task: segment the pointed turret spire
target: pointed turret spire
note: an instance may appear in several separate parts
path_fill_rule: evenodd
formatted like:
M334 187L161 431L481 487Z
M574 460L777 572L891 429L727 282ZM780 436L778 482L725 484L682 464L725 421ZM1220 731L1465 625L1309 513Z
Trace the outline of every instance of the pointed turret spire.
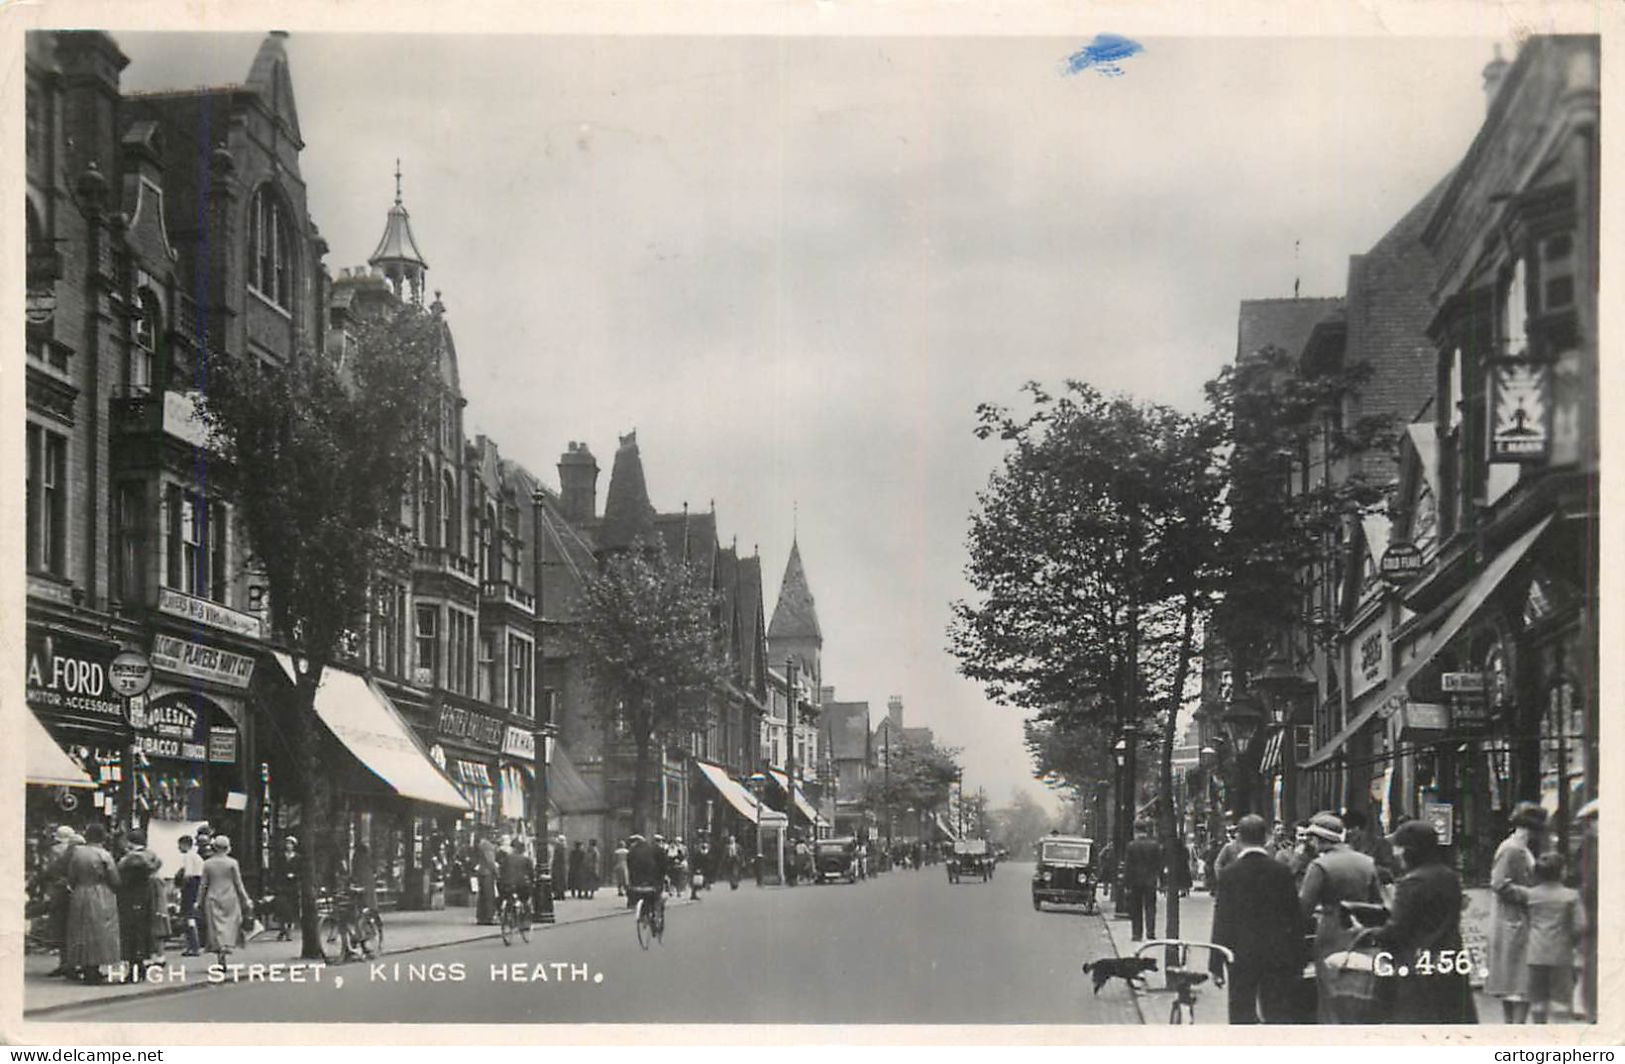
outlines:
M369 264L380 270L389 281L398 298L421 305L424 294L424 278L429 266L417 246L410 225L409 216L403 202L401 162L397 157L395 173L396 189L394 203L387 216L386 229L377 247L369 260Z
M611 550L625 549L638 544L653 542L656 535L655 513L649 499L635 431L621 437L614 460L605 502L603 522L599 536L600 547Z
M768 634L770 639L811 639L820 644L822 639L814 602L800 555L798 543L793 542Z

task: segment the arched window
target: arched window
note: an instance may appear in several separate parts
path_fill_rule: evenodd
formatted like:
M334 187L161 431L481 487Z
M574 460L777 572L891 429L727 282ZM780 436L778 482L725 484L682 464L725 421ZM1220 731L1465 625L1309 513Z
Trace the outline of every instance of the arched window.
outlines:
M458 519L457 494L452 474L448 471L442 474L442 512L443 532L442 545L449 551L456 551L460 550Z
M294 251L289 213L279 198L268 187L259 189L253 200L249 220L249 282L252 287L277 306L287 310L292 308L292 263Z
M129 395L145 395L153 388L155 368L159 365L159 343L164 331L162 309L155 293L150 288L142 287L136 295L126 371L126 388Z
M498 524L495 507L488 504L485 511L485 520L482 532L484 538L483 547L484 580L493 581L504 579L501 564L500 545L502 541L502 531Z
M426 458L420 467L419 486L419 525L417 530L420 543L429 546L436 545L435 538L439 534L438 519L438 510L436 501L437 491L432 469Z

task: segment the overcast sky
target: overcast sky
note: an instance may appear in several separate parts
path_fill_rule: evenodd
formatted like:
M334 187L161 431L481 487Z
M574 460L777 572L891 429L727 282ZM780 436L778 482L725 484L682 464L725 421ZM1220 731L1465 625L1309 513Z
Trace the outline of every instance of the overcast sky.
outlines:
M799 540L825 636L824 677L842 699L869 699L877 722L889 694L904 698L908 720L963 748L967 787L985 786L996 802L1032 782L1017 710L990 705L945 651L949 601L962 595L966 519L1000 452L971 436L977 402L1016 400L1021 381L1071 378L1188 408L1234 349L1238 300L1344 292L1348 256L1366 249L1460 159L1482 120L1488 40L1146 39L1116 77L1065 68L1087 39L860 39L344 36L295 34L288 42L312 213L330 245L329 270L365 263L382 231L399 156L413 226L457 338L470 434L482 433L550 482L567 441L586 440L601 464L600 507L618 434L637 429L653 502L661 511L716 506L721 534L761 553L772 605L799 510ZM129 90L244 81L260 37L120 33Z

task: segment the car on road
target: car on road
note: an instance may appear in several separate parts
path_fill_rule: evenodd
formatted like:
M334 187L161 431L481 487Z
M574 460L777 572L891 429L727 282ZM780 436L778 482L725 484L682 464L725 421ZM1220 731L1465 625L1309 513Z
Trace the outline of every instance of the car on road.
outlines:
M858 877L857 843L854 837L835 837L816 840L815 846L815 873L814 882L819 883L843 880L849 883L855 883Z
M984 883L992 876L994 861L987 841L982 839L956 841L946 863L948 878L951 883L957 883L963 878L979 878Z
M1043 903L1080 905L1089 913L1095 912L1097 891L1093 840L1088 837L1053 834L1041 838L1036 846L1037 864L1032 881L1032 902L1035 910L1042 910Z

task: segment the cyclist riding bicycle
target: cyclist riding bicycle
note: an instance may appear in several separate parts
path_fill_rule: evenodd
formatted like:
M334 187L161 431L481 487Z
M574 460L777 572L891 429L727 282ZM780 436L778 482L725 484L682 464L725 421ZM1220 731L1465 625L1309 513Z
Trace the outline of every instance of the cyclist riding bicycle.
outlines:
M651 844L640 833L630 836L630 847L627 859L629 885L628 890L628 906L633 908L640 897L648 901L654 906L652 916L658 919L663 918L664 900L664 890L667 874L667 859L663 850Z
M535 863L526 850L524 838L515 836L509 845L504 846L498 854L497 888L498 892L498 909L510 897L519 903L523 910L528 905L535 872Z

